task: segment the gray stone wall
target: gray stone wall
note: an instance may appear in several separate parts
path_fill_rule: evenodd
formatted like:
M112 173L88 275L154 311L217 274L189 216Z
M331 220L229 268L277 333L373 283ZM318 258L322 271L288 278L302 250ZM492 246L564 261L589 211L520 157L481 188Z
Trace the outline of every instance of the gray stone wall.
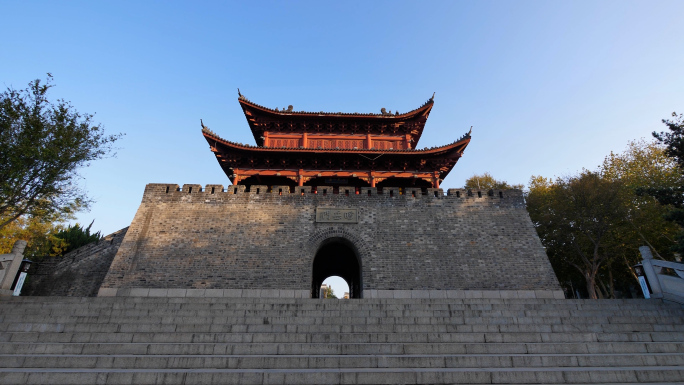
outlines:
M427 195L421 194L420 189L401 191L397 188L386 189L379 195L374 188L363 188L360 195L341 186L339 194L332 194L332 188L319 185L317 194L313 194L310 187L298 187L292 195L287 187L252 186L249 193L244 191L244 186L207 185L204 189L197 185L148 184L142 202L103 283L101 293L134 288L161 289L218 289L309 292L311 285L313 259L322 242L331 237L345 238L354 246L361 261L363 292L393 290L559 290L559 285L525 208L522 193L518 190L468 192L451 188L445 196L441 189L428 189ZM357 208L360 222L353 224L315 223L316 207Z
M128 228L124 228L105 237L98 242L94 242L83 246L59 258L52 258L46 257L43 261L33 264L28 273L27 280L22 290L21 296L77 296L84 297L97 295L99 289L125 235Z

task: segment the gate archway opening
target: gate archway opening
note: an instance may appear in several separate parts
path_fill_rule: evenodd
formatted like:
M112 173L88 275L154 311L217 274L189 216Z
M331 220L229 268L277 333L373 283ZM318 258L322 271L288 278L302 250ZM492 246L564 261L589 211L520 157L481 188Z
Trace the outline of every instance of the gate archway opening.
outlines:
M326 278L333 276L338 276L345 280L349 287L349 298L362 298L362 286L361 263L356 250L352 243L343 238L330 238L324 242L319 248L314 257L311 292L311 298L319 298L321 285Z
M334 297L338 299L349 299L349 286L347 282L342 278L338 276L330 276L323 281L321 288L320 297L330 298ZM323 289L324 291L324 286L326 288L324 293Z

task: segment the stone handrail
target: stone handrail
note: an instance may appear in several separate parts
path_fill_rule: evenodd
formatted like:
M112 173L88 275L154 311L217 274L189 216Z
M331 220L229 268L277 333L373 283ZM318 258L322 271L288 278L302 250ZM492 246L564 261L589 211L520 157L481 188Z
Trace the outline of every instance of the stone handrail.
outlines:
M659 260L654 259L649 247L643 246L639 248L643 258L642 264L645 274L651 289L653 298L658 298L684 304L684 263ZM663 274L663 268L671 268L676 274L676 276Z
M12 292L11 287L18 272L23 258L23 254L24 250L27 245L27 242L22 240L17 240L14 245L11 253L0 255L0 296L11 296Z

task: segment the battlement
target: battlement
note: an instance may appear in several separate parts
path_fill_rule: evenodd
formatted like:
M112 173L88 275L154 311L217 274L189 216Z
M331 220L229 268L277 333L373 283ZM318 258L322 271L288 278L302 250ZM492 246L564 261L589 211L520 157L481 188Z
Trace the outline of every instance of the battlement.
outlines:
M336 197L347 197L351 199L365 199L369 198L384 199L435 199L451 201L488 202L493 203L524 204L522 191L517 189L500 190L470 189L448 189L445 194L443 189L430 188L388 187L379 189L375 187L333 186L298 186L292 187L285 185L231 185L226 187L218 184L209 184L204 187L199 184L185 184L181 186L177 184L152 183L147 185L144 192L143 201L165 199L175 200L186 196L201 198L218 198L261 195L261 196L286 198L293 197L323 197L327 196Z

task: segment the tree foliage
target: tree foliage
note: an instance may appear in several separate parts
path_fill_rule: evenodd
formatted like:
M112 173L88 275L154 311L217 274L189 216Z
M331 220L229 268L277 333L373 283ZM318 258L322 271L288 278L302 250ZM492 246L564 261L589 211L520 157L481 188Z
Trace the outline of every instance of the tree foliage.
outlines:
M590 298L598 298L596 281L600 267L612 256L610 245L614 242L615 230L624 216L622 212L624 208L620 199L620 184L603 178L597 173L584 170L579 176L559 178L553 183L543 185L535 184L543 189L530 189L527 199L531 217L536 224L542 241L556 261L573 267L581 274L585 281Z
M24 252L24 256L35 261L44 257L52 257L61 256L67 248L67 242L55 236L62 228L53 217L43 215L36 216L23 216L12 222L0 229L0 254L11 252L14 242L18 239L26 240L28 244Z
M93 122L93 115L78 113L70 103L60 99L52 103L48 98L48 92L51 87L52 76L48 74L46 81L37 80L31 81L26 89L18 90L9 88L0 95L0 181L0 229L21 217L33 218L69 215L79 209L87 208L90 202L84 191L78 188L79 169L88 165L92 161L112 155L113 144L121 135L106 135L102 126Z
M80 247L93 242L97 242L102 238L99 231L95 233L91 234L91 228L94 222L93 220L87 228L83 228L77 222L74 226L70 225L66 228L56 233L55 237L64 241L67 246L63 253L65 254Z
M663 215L667 210L652 197L637 194L638 186L679 186L681 182L677 164L667 156L664 147L656 143L641 140L629 143L627 150L620 154L611 153L596 172L584 171L578 175L554 180L538 177L532 177L527 198L528 210L561 284L569 289L583 283L590 298L615 297L615 287L625 290L635 282L632 266L640 260L638 246L649 245L661 258L672 259L669 249L678 230L677 226L664 220Z
M329 287L325 290L325 298L328 299L337 299L337 298L332 287L331 286L327 286Z
M661 133L653 132L652 134L658 141L666 146L666 155L674 159L678 164L681 169L684 169L684 114L678 114L674 111L671 116L675 119L670 120L664 119L662 121L670 131L668 132L659 132Z
M524 186L522 184L514 185L510 185L505 181L500 181L495 179L492 175L486 172L478 176L477 174L467 179L464 188L467 189L483 189L487 190L492 189L523 189Z
M638 193L650 195L656 199L663 205L669 206L669 211L664 215L667 220L677 224L681 230L684 228L684 185L680 183L676 185L661 185L645 184L643 188L639 189ZM662 122L668 127L669 132L651 133L658 141L666 146L665 152L678 166L678 172L680 178L684 177L684 114L677 115L674 111L672 115L674 119L670 120L663 119ZM681 231L676 237L676 244L671 247L673 251L684 254L684 232Z

